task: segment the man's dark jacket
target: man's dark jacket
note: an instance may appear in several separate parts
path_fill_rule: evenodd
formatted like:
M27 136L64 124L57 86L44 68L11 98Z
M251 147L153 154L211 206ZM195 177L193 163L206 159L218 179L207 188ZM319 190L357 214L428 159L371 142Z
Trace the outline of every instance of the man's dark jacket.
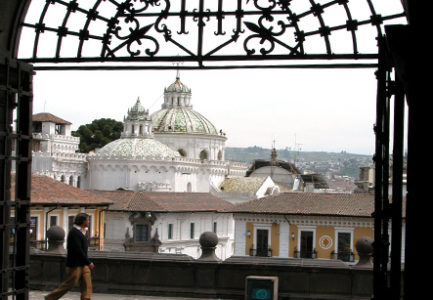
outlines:
M68 232L67 243L67 257L66 266L70 267L74 267L88 265L91 263L88 257L88 241L84 234L81 231L74 227Z

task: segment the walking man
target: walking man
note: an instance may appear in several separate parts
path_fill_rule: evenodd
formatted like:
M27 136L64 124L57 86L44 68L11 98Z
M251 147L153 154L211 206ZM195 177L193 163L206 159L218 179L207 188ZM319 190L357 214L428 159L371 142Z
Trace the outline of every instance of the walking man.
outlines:
M81 213L75 217L73 226L69 232L67 238L67 246L66 279L58 287L45 297L45 300L56 300L60 298L75 286L80 281L81 300L90 300L92 292L91 271L94 267L94 264L89 259L87 254L88 250L88 241L86 237L86 228L88 228L90 220L89 215Z

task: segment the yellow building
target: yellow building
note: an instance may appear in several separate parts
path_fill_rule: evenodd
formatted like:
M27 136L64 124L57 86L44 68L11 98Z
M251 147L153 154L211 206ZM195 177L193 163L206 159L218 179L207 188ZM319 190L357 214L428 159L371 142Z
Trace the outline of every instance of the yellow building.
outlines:
M249 202L236 205L233 211L235 223L235 256L267 256L287 258L289 257L331 259L339 259L350 262L358 260L355 245L357 240L362 237L374 238L374 220L371 215L374 210L374 196L369 194L301 193L290 192L259 199Z
M104 225L105 211L112 202L90 191L82 190L58 181L46 176L32 174L31 193L30 226L30 245L43 250L46 246L46 232L52 226L59 226L63 228L66 234L72 226L74 218L77 214L83 212L89 214L90 218L90 225L88 229L88 236L91 248L99 250L103 250L104 240Z

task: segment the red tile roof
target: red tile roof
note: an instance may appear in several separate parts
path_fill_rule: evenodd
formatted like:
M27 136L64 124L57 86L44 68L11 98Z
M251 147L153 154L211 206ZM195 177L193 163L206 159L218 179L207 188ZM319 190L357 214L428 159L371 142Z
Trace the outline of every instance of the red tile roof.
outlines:
M142 191L138 192L120 190L116 191L92 191L102 197L110 199L113 203L108 210L133 211L173 212L213 211L223 211L233 208L232 204L208 193L184 193L162 192L146 192Z
M71 123L70 122L60 118L50 113L37 113L39 114L34 114L32 117L32 121L41 122L52 122L58 124L69 125L73 124Z
M41 175L32 174L31 185L31 205L61 205L65 206L80 205L87 205L106 206L112 202L111 200L100 196L90 191L80 189L55 180L49 177ZM12 180L11 195L11 199L14 199L15 195L14 180Z
M279 214L306 215L321 215L370 217L374 210L374 196L370 194L358 194L314 193L297 193L289 192L267 197L236 205L230 211L236 213L256 213Z

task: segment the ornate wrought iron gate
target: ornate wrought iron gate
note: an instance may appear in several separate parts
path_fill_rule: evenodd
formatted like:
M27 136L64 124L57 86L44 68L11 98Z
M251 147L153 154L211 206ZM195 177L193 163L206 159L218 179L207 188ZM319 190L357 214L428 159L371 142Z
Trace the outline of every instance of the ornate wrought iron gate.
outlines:
M401 233L402 209L401 194L403 123L403 89L399 80L394 79L383 29L385 22L406 16L403 12L384 15L377 12L373 0L357 1L365 3L367 15L363 18L351 11L351 0L260 1L256 0L175 1L163 0L97 0L89 1L67 0L33 0L31 5L39 3L40 12L21 24L22 33L33 38L32 46L24 45L29 51L20 57L21 61L0 57L0 187L2 197L0 201L0 222L3 247L1 251L1 288L3 300L9 295L18 299L28 299L27 269L29 253L28 240L30 187L32 86L32 68L24 62L34 63L37 70L75 69L173 69L171 62L180 61L186 64L178 69L256 68L378 68L378 82L376 132L376 182L374 286L374 299L399 298L401 271ZM390 116L391 102L394 106L393 185L393 200L391 205L388 197ZM364 52L358 36L360 28L374 28L379 44L379 52ZM344 17L340 23L328 22L327 11L339 10ZM334 42L332 36L345 33L347 43L344 49ZM389 234L390 219L392 223L391 269L388 268ZM15 198L11 199L11 179L16 181ZM70 21L75 18L82 19L79 26ZM16 177L10 177L13 165L16 170ZM44 45L50 35L54 43ZM313 19L315 26L308 26Z
M0 163L1 167L0 180L0 220L2 245L1 252L1 293L2 299L28 299L28 283L29 251L29 230L30 183L31 167L31 127L32 105L32 81L33 71L31 66L25 63L0 57ZM15 190L11 191L11 180L15 180ZM15 176L11 175L14 169Z

